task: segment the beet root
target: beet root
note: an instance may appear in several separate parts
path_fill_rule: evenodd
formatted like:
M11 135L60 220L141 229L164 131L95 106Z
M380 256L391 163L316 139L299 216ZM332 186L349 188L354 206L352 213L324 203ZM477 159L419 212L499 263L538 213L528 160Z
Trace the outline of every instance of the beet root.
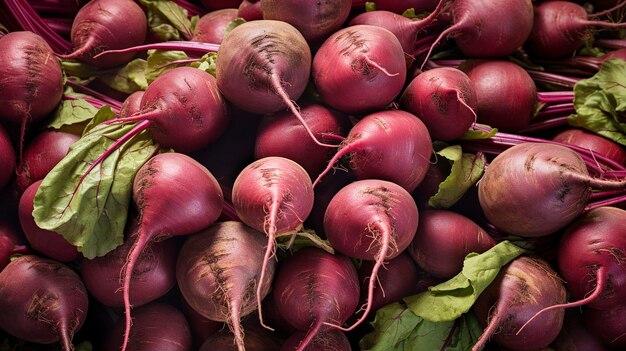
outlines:
M560 331L563 323L564 309L553 310L542 314L520 332L520 328L538 311L545 307L564 302L566 298L566 291L562 282L555 272L546 261L536 258L521 256L502 268L495 280L482 292L472 308L481 322L488 325L473 348L474 351L483 349L489 337L502 347L517 350L536 350L547 346L556 338Z

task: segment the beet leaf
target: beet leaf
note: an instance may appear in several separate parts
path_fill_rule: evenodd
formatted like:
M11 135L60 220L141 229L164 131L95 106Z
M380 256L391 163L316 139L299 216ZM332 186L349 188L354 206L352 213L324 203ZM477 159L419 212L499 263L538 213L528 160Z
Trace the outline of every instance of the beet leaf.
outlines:
M411 350L463 350L471 348L482 333L482 328L470 310L478 297L494 280L503 266L526 251L508 241L503 241L482 254L471 253L466 256L462 271L456 276L447 281L431 287L425 292L404 298L401 302L393 303L378 310L372 325L375 330L366 335L360 342L361 348L368 351L391 350L406 350L409 345ZM415 344L422 348L414 348Z
M626 145L626 123L623 119L623 115L626 111L626 61L615 58L604 62L600 70L591 78L580 80L574 87L574 105L576 112L568 118L568 123L572 126L586 129L610 139L622 145Z
M198 19L197 15L190 19L188 11L184 8L172 1L156 0L141 0L138 2L147 8L148 25L150 30L160 41L183 40L190 40L193 35L193 29Z
M485 169L486 159L482 153L473 154L469 153L463 153L460 145L454 145L435 152L444 159L439 158L438 162L451 162L451 173L439 186L438 192L429 199L429 206L435 208L449 208L457 202L467 191L472 186L480 179Z
M69 242L77 246L79 251L87 258L101 256L122 244L125 225L132 193L133 178L137 170L159 150L146 130L136 134L89 172L90 165L108 148L134 128L135 124L98 124L115 116L110 107L105 106L98 112L81 137L70 149L67 156L57 164L44 179L35 197L33 215L39 227L59 233Z

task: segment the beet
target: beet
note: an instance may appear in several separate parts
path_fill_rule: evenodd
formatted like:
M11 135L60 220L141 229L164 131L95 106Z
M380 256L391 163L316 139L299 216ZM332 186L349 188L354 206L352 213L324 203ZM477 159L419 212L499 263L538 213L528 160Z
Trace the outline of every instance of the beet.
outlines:
M402 109L419 117L425 124L432 139L444 141L448 141L460 138L472 125L477 119L476 112L478 105L477 95L471 80L464 72L454 68L443 67L426 71L415 77L406 88L400 98L400 105Z
M341 28L350 13L352 0L260 0L261 11L265 20L274 20L283 21L292 25L299 31L311 46L317 46L326 38L333 33Z
M28 187L22 195L19 204L19 218L22 229L30 245L34 250L47 257L58 261L65 262L73 261L82 257L77 247L71 244L62 236L58 233L40 228L35 222L33 215L35 193L36 194L42 181L41 179Z
M529 124L535 112L537 101L537 89L535 83L525 69L515 63L503 60L467 60L460 67L467 75L471 81L477 101L476 106L477 121L495 128L501 131L515 132L520 130Z
M134 351L192 351L192 335L187 321L183 313L173 306L163 303L156 302L137 308L134 313L133 324L133 328L129 337L128 348ZM104 351L117 351L124 337L124 323L121 319L113 327L107 340Z
M60 63L56 58L50 46L40 35L27 31L19 31L6 34L0 38L0 62L3 62L0 84L0 91L4 92L0 95L0 103L3 107L0 113L0 121L20 125L21 130L19 140L20 145L18 155L21 160L26 126L43 119L59 104L63 95L64 78Z
M134 53L117 53L97 58L93 57L103 51L122 49L143 44L146 38L148 22L145 14L141 7L135 2L130 0L91 0L80 9L74 18L71 33L71 40L75 50L71 53L59 56L64 59L75 59L102 68L108 68L125 64L134 57ZM123 26L118 22L123 18Z
M174 287L176 283L175 272L176 260L178 252L178 246L169 239L150 243L143 251L133 271L129 294L131 305L138 308L163 296ZM81 277L89 293L99 302L106 306L113 307L124 307L123 290L123 285L120 279L120 273L126 264L129 252L138 238L135 234L126 239L124 243L105 255L91 259L83 258L81 262Z
M406 66L404 52L400 43L394 34L381 27L370 25L355 25L340 29L327 38L315 54L312 65L312 75L314 83L321 98L325 103L340 111L353 114L361 114L382 109L392 102L402 91L406 78Z
M329 328L326 324L340 325L346 322L356 310L359 297L359 286L357 272L350 259L340 254L333 255L315 247L307 247L297 251L294 255L287 258L279 268L273 287L276 304L284 318L294 327L298 330L306 332L306 336L302 339L297 350L304 350L319 333Z
M553 233L564 227L574 220L584 209L593 189L620 189L626 187L626 180L608 180L591 177L582 158L574 151L564 146L546 143L524 142L502 152L489 164L478 184L479 203L487 219L498 229L507 234L525 237L538 237Z
M520 256L502 268L496 278L481 294L474 305L473 309L481 323L487 326L483 333L473 348L474 351L482 350L489 338L502 347L517 350L536 350L548 346L558 335L562 327L564 316L563 309L553 310L542 314L520 332L521 326L526 322L538 311L545 307L564 302L566 298L566 290L561 280L547 262L539 258Z
M366 304L362 316L348 328L339 328L345 331L350 331L363 322L372 308L374 288L377 283L378 273L383 266L384 261L395 258L407 248L413 239L418 226L418 209L412 197L405 189L394 183L382 180L372 179L354 181L337 192L327 207L324 219L324 225L325 233L332 246L339 252L353 258L375 261L369 280Z
M563 277L573 300L579 300L563 307L574 307L585 303L590 307L600 309L610 309L626 301L626 210L613 207L604 206L592 210L584 214L568 227L558 246L558 260L559 272Z
M81 329L85 321L89 304L87 292L79 277L75 272L65 265L56 261L34 255L26 255L13 259L0 273L0 329L20 339L30 342L41 344L48 344L60 342L63 351L73 351L72 338L74 333Z
M622 146L609 139L603 137L597 134L581 129L572 128L563 131L554 136L551 140L563 143L578 146L590 150L611 160L619 164L626 165L626 149Z
M78 135L61 131L51 130L46 130L41 132L31 141L27 144L21 161L17 167L17 176L16 181L18 188L21 192L25 191L30 185L39 180L42 180L57 163L66 156L71 145L79 139Z
M239 17L237 8L226 8L209 12L200 17L194 28L194 32L191 41L196 41L216 44L220 44L224 38L225 30L229 23Z
M208 319L227 323L233 332L235 342L239 350L245 350L243 332L239 319L249 314L259 307L256 293L262 299L268 294L275 271L275 261L270 261L263 266L265 237L262 233L247 226L241 222L229 221L215 224L206 230L189 237L181 248L176 270L178 285L185 300L197 312ZM262 287L259 292L256 287Z
M465 258L470 252L482 253L494 246L496 242L488 233L470 219L460 214L447 210L439 210L432 209L420 212L420 223L412 242L407 251L419 266L425 271L437 277L444 279L449 279L461 272Z

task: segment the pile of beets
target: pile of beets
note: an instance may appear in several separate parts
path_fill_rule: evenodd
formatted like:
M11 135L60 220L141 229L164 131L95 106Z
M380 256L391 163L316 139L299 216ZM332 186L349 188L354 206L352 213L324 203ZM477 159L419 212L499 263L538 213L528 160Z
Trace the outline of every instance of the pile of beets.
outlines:
M626 349L626 71L626 0L188 0L3 0L0 9L0 350L208 351L251 350L618 350ZM392 325L381 331L377 311L451 280L461 272L466 256L485 253L507 240L525 252L495 271L493 279L466 313L477 321L480 334L455 330L435 347L418 337L403 345L371 346L371 335L397 332ZM575 119L594 106L614 115L618 131L609 133L601 122ZM604 90L591 94L585 84L594 78ZM622 76L603 80L611 66L621 68ZM462 333L467 342L456 346Z

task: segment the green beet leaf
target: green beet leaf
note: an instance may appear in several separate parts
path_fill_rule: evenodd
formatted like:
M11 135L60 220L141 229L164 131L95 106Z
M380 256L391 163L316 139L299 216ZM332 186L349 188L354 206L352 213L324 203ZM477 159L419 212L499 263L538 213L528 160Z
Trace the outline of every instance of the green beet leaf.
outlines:
M60 103L52 114L48 121L47 128L58 129L67 126L82 123L90 120L95 116L98 111L98 108L86 101L83 94L74 93L71 88L66 87L64 94L65 98Z
M193 30L194 24L188 15L188 11L175 3L175 2L167 0L139 0L139 2L147 8L147 12L148 22L150 29L160 41L183 40L190 40L193 35Z
M186 64L188 59L188 57L185 52L173 50L148 50L147 65L145 68L145 77L148 83L153 82L157 77L170 70L179 66L179 63Z
M478 154L463 153L460 145L453 145L445 148L437 152L437 155L441 156L446 159L439 162L444 162L448 161L452 164L451 173L439 186L437 193L429 198L429 206L435 208L449 208L457 202L467 191L472 186L478 181L484 172L486 161L485 157L482 153Z
M69 242L77 246L79 251L87 258L102 256L122 244L128 209L132 196L132 185L135 174L142 165L159 150L147 132L143 131L124 143L90 172L86 173L91 164L108 148L133 128L136 124L113 124L107 125L91 123L78 141L72 145L67 156L56 165L43 180L35 196L33 216L39 227L59 233ZM115 116L110 107L104 106L94 118L96 122Z
M408 307L416 315L433 322L450 321L457 319L464 313L468 312L478 297L496 277L500 269L509 262L526 251L508 241L503 241L482 254L470 253L465 258L462 271L454 277L447 281L431 287L425 292L405 298Z
M465 132L461 139L466 140L477 140L488 139L496 135L498 130L487 125L481 124L475 124L475 126Z
M368 351L417 351L436 350L457 351L470 349L482 333L482 328L470 309L478 297L494 280L502 267L523 253L524 250L507 241L503 241L482 254L471 253L465 257L463 270L450 280L429 288L426 292L404 298L403 301L390 304L378 310L371 325L375 329L360 340L361 349Z
M416 316L401 303L393 303L378 310L374 320L371 324L375 330L360 340L361 350L368 351L429 351L433 350L452 351L462 351L469 350L475 344L482 332L480 324L474 314L470 313L464 314L454 321L434 322Z
M204 55L197 61L190 64L191 67L197 68L206 72L214 76L215 76L216 72L217 53L211 52Z
M103 74L98 77L100 80L110 87L116 90L127 94L146 89L148 85L146 77L147 64L146 60L140 59L134 59L124 66L118 69L116 72L108 74Z
M414 329L424 320L414 314L401 303L397 302L380 308L376 313L375 318L371 324L374 328L374 331L366 335L360 342L361 349L364 351L404 350L404 345Z
M577 113L568 117L568 122L570 126L587 129L622 145L626 145L626 61L616 58L605 61L600 70L593 77L579 81L574 87L574 106Z

